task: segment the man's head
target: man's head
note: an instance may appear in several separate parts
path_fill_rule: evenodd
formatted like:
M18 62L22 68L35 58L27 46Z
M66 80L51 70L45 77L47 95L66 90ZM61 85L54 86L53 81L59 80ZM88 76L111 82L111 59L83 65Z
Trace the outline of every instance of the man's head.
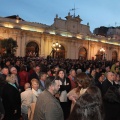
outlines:
M74 69L71 69L70 72L69 72L72 77L75 77L76 75L76 73Z
M17 74L17 69L15 67L11 67L10 72L13 74Z
M4 67L2 70L2 74L7 75L8 75L9 71L7 67Z
M40 73L40 66L36 66L35 68L35 72L38 73Z
M106 72L110 72L110 66L108 66L104 69L106 69Z
M118 66L119 66L119 61L116 61L115 65Z
M57 80L53 78L55 77L50 77L46 79L45 84L46 89L53 95L54 95L59 91L60 87L60 80Z
M44 72L43 71L40 75L40 80L45 81L47 77L47 74Z
M15 64L18 66L20 65L20 60L17 60Z
M110 81L114 81L114 74L112 72L108 72L107 75L107 79Z
M10 64L10 60L7 60L5 63L6 66L9 66Z
M25 83L24 88L25 90L29 88L30 88L30 83Z

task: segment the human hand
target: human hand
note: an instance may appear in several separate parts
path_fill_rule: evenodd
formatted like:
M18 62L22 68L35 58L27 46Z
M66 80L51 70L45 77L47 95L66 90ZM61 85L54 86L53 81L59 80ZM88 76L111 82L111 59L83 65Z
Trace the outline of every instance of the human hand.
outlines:
M14 114L18 113L17 112L17 110L14 110Z

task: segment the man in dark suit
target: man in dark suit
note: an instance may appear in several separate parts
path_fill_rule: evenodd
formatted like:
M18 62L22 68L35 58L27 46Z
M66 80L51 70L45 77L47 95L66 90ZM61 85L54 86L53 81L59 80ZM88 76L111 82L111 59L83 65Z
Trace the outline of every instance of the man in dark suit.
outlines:
M39 82L40 70L40 66L36 65L38 66L35 66L34 71L30 76L30 81L34 78L38 80Z
M114 73L110 72L108 72L107 75L107 79L103 82L102 86L102 90L103 100L104 106L105 116L105 120L120 120L120 113L119 115L120 111L120 98L118 92L118 90L114 82Z
M107 78L102 84L102 93L103 97L104 95L107 91L109 87L114 86L115 86L114 79L114 73L110 72L107 73Z
M40 74L40 81L39 79L40 88L43 92L45 89L45 81L47 78L47 74L43 72Z

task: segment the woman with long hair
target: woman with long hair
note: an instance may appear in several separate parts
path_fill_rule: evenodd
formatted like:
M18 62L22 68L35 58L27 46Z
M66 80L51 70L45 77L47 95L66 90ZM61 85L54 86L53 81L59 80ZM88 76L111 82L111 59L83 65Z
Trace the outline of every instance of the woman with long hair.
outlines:
M64 117L65 120L68 118L70 111L70 102L67 98L67 94L70 90L71 88L71 84L69 78L66 77L66 74L64 69L59 69L57 72L56 76L56 80L60 80L61 82L60 88L59 91L59 96L57 96L60 102L62 109L63 109Z
M103 120L102 111L102 101L101 94L99 88L98 88L94 86L92 87L88 87L87 91L82 95L77 100L72 112L71 113L70 118L69 116L69 120Z
M78 74L75 79L76 83L77 83L77 87L71 90L67 95L68 98L70 98L68 99L72 101L71 108L71 112L75 104L77 99L83 94L84 94L88 87L89 86L91 85L91 81L87 74L82 72L83 73Z

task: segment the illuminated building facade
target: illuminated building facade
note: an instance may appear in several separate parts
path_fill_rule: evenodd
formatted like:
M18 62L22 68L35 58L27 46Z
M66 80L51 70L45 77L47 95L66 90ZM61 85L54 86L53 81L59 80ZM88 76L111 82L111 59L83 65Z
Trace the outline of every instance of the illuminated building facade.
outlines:
M57 14L55 18L54 22L51 26L39 23L25 21L18 16L14 16L6 17L7 18L0 17L0 39L8 38L12 37L13 39L17 41L18 47L16 52L16 56L29 56L33 57L36 56L45 57L45 58L49 55L50 55L55 58L60 58L81 59L89 59L87 60L95 59L99 59L116 60L120 58L120 53L119 51L120 47L120 43L114 39L111 39L103 36L97 35L95 35L90 32L89 23L87 25L83 25L81 22L82 20L79 15L77 16L73 16L68 13L68 14L65 18L67 19L60 19Z

